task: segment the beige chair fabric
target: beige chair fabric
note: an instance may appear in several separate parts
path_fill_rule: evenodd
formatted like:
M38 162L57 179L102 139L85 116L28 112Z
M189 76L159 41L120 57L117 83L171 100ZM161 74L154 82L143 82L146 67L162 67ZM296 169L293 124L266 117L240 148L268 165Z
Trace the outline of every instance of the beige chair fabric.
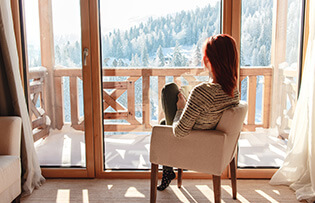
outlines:
M20 156L20 152L21 132L21 118L11 116L13 117L0 117L0 141L1 139L0 146L0 155L9 155Z
M217 175L221 175L223 171L235 155L237 142L247 110L247 106L245 103L241 103L236 107L228 110L224 112L216 130L194 130L187 136L183 138L178 138L173 136L172 126L154 126L152 132L150 150L150 159L151 163L159 164L181 168Z
M225 111L222 116L217 126L216 130L192 130L188 136L181 138L174 137L172 129L172 126L163 126L159 125L153 127L152 131L150 151L150 160L152 164L157 164L169 166L211 174L217 176L221 176L222 173L235 156L237 147L237 144L247 111L247 104L241 101L239 105Z
M21 118L17 117L0 117L0 203L4 203L11 202L19 196L21 192L21 167L20 154L21 132Z

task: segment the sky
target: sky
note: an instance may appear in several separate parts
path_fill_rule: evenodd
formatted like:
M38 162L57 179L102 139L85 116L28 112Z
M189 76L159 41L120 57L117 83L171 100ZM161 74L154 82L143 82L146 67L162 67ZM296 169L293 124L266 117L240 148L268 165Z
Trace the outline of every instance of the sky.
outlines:
M100 0L100 10L101 16L102 32L106 33L108 31L113 30L113 28L118 28L125 29L137 24L141 21L146 20L149 16L157 17L162 16L184 10L190 10L194 9L198 7L202 8L210 3L214 5L214 4L220 0L153 0L116 0L112 1L106 0Z
M144 21L150 16L157 17L162 16L184 10L191 10L199 7L201 8L209 4L209 3L213 5L220 0L140 0L100 0L101 28L103 34L113 30L114 28L127 29L132 26L137 25L139 22ZM80 0L52 0L53 18L54 24L53 28L56 35L66 34L67 35L80 35ZM26 0L25 3L26 28L27 32L27 40L33 43L39 44L39 31L38 8L38 0Z

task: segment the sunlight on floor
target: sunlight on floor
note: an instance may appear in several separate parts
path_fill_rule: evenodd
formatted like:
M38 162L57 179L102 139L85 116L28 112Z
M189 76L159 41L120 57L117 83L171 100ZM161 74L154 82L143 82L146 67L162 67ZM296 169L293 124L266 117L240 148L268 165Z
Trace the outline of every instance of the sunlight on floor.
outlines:
M226 185L222 185L222 187L221 185L222 189L224 189L228 194L232 196L232 188L230 186ZM243 203L249 203L249 201L241 195L242 194L237 193L237 200L238 200Z
M170 185L170 187L174 193L181 202L189 202L189 201L177 186L178 185Z
M124 179L64 179L47 179L45 183L39 188L35 190L32 195L23 197L20 203L31 203L52 202L61 203L82 202L86 203L99 202L120 202L124 203L135 202L149 202L150 198L150 179L136 179L132 180ZM227 179L222 179L221 186L221 193L222 197L221 201L226 203L239 202L245 203L252 202L277 202L298 203L293 190L285 186L274 186L269 184L269 180L243 180L241 179L237 181L237 200L233 200L232 195L231 181ZM171 183L170 187L163 192L157 191L157 202L214 202L213 183L211 180L190 179L183 179L183 186L179 189L175 181Z
M210 189L210 187L206 185L196 185L196 186L200 191L210 202L213 201L214 197L214 195L212 189Z
M278 195L280 195L280 192L278 190L274 190L272 191Z
M140 192L134 187L129 187L124 196L127 197L135 197L140 198L138 197L142 198L145 198L145 195Z
M114 185L107 185L108 190L110 190L113 186Z
M85 203L89 203L89 199L88 190L87 189L83 189L82 192L82 199L83 201L81 202Z
M269 201L275 203L279 202L277 201L261 190L255 190L255 191Z
M57 203L60 202L70 202L70 190L68 189L58 189L57 194L56 201Z

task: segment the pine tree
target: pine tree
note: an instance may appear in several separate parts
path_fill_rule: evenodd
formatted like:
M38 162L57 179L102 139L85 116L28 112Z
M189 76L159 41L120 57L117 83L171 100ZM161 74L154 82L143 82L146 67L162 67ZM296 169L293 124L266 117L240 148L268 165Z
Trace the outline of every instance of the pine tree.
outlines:
M81 64L81 56L80 51L81 53L81 47L78 41L76 41L73 48L71 52L71 58L74 63L78 66L82 65Z
M125 64L122 59L119 59L117 65L119 67L124 67L125 65Z
M108 67L109 65L108 64L108 60L109 62L110 58L106 58L105 57L104 62L102 66Z
M259 65L258 58L258 52L257 48L255 48L252 54L251 60L251 64L252 66L256 66Z
M201 64L201 54L199 46L194 45L195 49L194 47L194 50L192 58L192 66L200 66Z
M161 67L165 66L165 61L164 56L161 45L158 47L158 49L156 55L156 57L155 62L156 66Z
M115 58L112 63L113 68L114 67L117 67L117 60Z
M132 55L132 58L129 66L132 67L139 67L140 66L140 62L139 59L138 54L134 54L136 55Z
M61 50L58 44L55 48L55 61L57 65L58 63L58 66L61 62Z
M70 48L70 43L68 40L67 42L64 48L63 47L63 51L61 65L66 66L71 66L71 61L68 59L70 59L69 55L70 56L69 52Z
M149 65L149 58L146 47L144 46L142 50L141 55L142 66L145 67Z
M182 55L181 64L181 66L188 66L189 65L188 60L185 56L186 55Z
M269 65L270 61L269 62L268 57L265 45L262 45L259 51L258 56L258 63L260 64L257 64L261 66L265 66Z
M180 45L177 40L176 42L176 47L175 45L172 61L172 65L176 67L182 66L182 56L181 52Z

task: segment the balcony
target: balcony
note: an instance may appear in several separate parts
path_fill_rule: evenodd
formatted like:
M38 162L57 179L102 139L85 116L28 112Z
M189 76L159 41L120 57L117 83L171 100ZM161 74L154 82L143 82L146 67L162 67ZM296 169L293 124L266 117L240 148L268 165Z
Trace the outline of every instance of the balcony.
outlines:
M151 127L164 117L160 103L161 91L169 76L173 76L173 80L179 85L184 84L195 85L199 83L196 76L206 76L202 68L179 67L173 68L168 67L158 68L122 68L103 68L103 77L112 77L110 81L103 80L103 118L105 139L104 144L106 152L105 163L105 168L133 168L144 169L149 168L149 160L148 156ZM49 98L47 93L48 87L46 80L49 73L45 67L30 68L30 91L33 130L36 149L41 165L48 166L72 166L85 167L84 117L82 113L83 98L81 85L82 75L81 68L56 67L53 71L54 85L56 95L53 105L57 107L55 113L50 115L46 112L52 107L47 105ZM256 163L247 158L250 154L263 157L265 166L279 165L285 154L285 141L274 135L270 135L271 98L273 67L241 67L240 72L240 89L247 91L240 94L247 100L249 108L240 141L239 165L243 166ZM265 160L266 154L254 151L262 149L258 147L252 147L258 144L262 146L273 146L273 154L269 154ZM288 78L294 76L288 71L283 71L281 86L287 85ZM121 104L117 99L125 93L128 100L126 104ZM261 116L257 115L256 101L262 103ZM135 102L135 94L142 94L142 100L141 104ZM125 76L126 80L115 81L115 78ZM287 106L281 104L282 112L286 112ZM153 87L152 83L157 83L157 89ZM73 147L74 143L79 143L79 147ZM262 90L261 98L257 93ZM129 153L134 156L123 156ZM47 157L48 151L52 156ZM290 122L282 122L288 125ZM280 128L285 129L286 125ZM141 87L139 91L137 85ZM124 151L122 156L121 150Z

